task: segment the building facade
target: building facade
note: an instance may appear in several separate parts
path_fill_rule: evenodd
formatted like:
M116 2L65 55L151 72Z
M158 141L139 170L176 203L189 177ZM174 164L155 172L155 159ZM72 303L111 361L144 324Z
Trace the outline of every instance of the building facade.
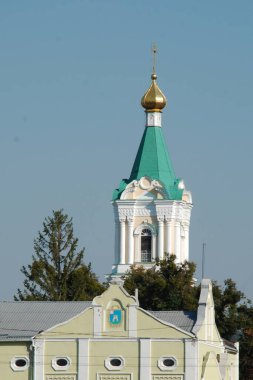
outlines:
M176 177L165 141L162 128L162 111L166 104L166 99L156 82L157 76L153 71L151 85L143 97L141 103L145 110L146 116L146 123L145 128L129 179L123 179L113 194L113 203L115 222L115 262L112 269L112 276L119 276L125 273L134 264L140 264L147 268L153 266L156 259L163 259L165 254L175 254L178 264L189 259L189 232L192 203L191 193L185 189L184 181Z
M113 284L100 296L96 297L92 302L0 302L0 379L13 380L154 380L238 380L238 351L236 346L222 339L216 327L211 282L203 279L198 309L197 312L169 311L147 311L139 307L137 294L131 297L120 285Z

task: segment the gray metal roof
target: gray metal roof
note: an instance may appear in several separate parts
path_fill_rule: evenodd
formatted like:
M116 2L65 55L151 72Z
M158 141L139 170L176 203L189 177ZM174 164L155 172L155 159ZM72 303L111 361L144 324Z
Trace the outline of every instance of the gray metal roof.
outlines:
M68 320L79 314L92 305L92 301L53 302L51 301L46 302L28 301L18 301L8 302L2 301L0 304L0 341L5 340L30 340L31 337L58 324Z
M179 328L188 332L191 332L194 325L195 324L197 315L196 312L188 311L149 311L150 315L151 314L160 320L164 322L169 323Z
M19 341L29 340L35 335L52 327L70 319L81 313L92 305L91 301L54 302L50 301L46 302L28 301L16 301L10 302L2 301L0 304L0 341L4 341L21 340ZM196 319L196 312L178 311L150 311L148 312L163 322L169 323L185 331L191 332Z

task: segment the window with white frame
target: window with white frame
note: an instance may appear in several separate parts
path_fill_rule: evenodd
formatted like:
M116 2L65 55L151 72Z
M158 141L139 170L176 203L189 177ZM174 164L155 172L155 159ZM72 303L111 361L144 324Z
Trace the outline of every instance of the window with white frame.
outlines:
M166 356L159 358L158 362L157 364L160 369L160 370L164 371L173 370L177 367L177 361L175 357L171 356L165 357Z
M12 358L10 365L14 372L15 371L24 371L28 368L30 363L28 358L25 356L17 356Z
M109 357L105 359L105 366L108 370L112 370L115 371L120 370L125 366L125 362L123 357L119 356L114 356L116 357Z
M60 357L60 356L52 359L52 368L57 371L64 371L68 369L70 367L71 361L69 357Z

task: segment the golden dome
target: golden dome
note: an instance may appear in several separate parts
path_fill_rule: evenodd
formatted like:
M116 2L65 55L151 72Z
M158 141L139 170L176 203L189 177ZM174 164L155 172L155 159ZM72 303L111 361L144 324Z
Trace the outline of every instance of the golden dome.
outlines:
M167 101L165 96L160 89L156 82L157 76L154 72L151 76L152 82L149 88L142 98L141 101L141 105L145 108L146 112L161 112L161 111L165 106Z

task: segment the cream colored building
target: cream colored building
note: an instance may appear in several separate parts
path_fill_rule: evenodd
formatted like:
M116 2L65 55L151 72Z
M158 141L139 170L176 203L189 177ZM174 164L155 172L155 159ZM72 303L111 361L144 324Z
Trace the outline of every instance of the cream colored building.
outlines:
M215 324L214 307L210 280L203 280L197 313L178 311L146 311L139 307L137 296L131 296L119 285L113 284L100 296L96 297L92 302L0 302L0 380L169 380L238 380L238 352L237 347L221 338Z

